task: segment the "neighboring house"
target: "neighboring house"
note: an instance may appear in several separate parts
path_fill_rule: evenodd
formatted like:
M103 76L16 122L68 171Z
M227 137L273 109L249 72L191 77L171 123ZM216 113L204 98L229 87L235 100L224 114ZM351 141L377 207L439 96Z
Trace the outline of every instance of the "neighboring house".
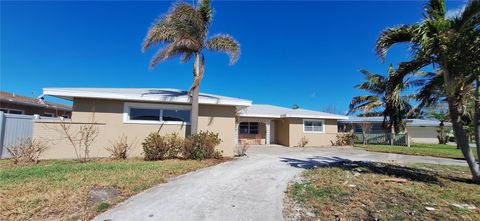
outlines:
M91 123L94 116L94 122L99 128L100 133L90 152L91 156L109 156L105 148L122 135L126 135L129 140L136 141L135 147L132 153L139 156L142 152L141 143L149 133L154 132L165 134L175 132L182 136L188 135L190 122L190 98L185 91L173 89L132 89L110 88L44 88L44 95L53 96L73 101L73 108L71 124L77 126L81 123ZM337 133L337 119L346 119L348 117L303 109L292 109L269 105L252 105L252 101L236 98L201 93L199 100L200 105L199 110L198 126L199 130L217 132L222 140L218 148L223 151L225 156L233 156L238 143L267 144L276 143L287 146L296 146L302 137L307 137L309 142L306 146L323 146L330 145L330 141L334 141ZM75 156L73 150L65 141L59 133L57 122L37 120L34 126L34 137L55 139L55 145L48 149L44 157L49 158L71 158Z
M23 96L13 93L6 92L4 91L0 91L0 111L9 114L34 115L39 114L37 115L48 117L63 117L70 118L71 114L71 108L70 106L52 102L45 101L41 99L34 98Z
M406 131L410 138L412 143L438 143L438 138L437 138L440 121L436 120L428 119L404 119L406 127ZM352 130L356 133L362 133L362 128L368 128L367 133L390 133L388 129L383 126L383 117L360 117L350 116L345 120L338 120L338 127L340 132L346 132ZM451 123L445 121L444 125L448 128L451 128Z

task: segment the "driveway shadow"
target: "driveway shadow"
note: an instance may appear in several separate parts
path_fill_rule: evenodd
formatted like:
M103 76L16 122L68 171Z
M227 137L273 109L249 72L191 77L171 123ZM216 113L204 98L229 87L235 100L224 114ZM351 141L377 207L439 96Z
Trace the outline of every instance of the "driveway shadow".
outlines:
M281 158L281 162L284 162L293 167L307 169L311 169L323 167L329 168L333 167L348 171L364 173L371 173L385 175L400 178L404 178L409 180L442 185L442 183L439 178L440 177L459 182L458 178L449 177L445 177L433 171L423 169L384 163L365 161L351 161L351 160L339 157L328 157L316 156L304 159L286 158Z

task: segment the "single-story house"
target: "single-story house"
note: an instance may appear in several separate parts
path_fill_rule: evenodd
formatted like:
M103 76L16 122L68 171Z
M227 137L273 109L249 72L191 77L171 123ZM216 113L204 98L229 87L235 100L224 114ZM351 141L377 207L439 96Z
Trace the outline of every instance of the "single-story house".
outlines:
M412 143L420 143L433 144L438 143L438 138L437 138L440 121L433 119L404 119L406 130ZM349 116L348 119L340 120L338 122L338 127L340 132L344 132L352 130L356 133L362 133L363 127L368 129L367 133L390 133L387 128L383 127L383 117L363 117ZM448 128L451 128L451 123L445 121L444 125Z
M70 106L52 102L45 101L41 99L34 98L20 95L4 91L0 91L0 111L7 114L33 115L37 115L47 117L59 117L70 118L71 114L71 108Z
M105 148L122 135L127 136L129 140L137 142L132 154L140 155L142 151L141 143L149 133L157 131L161 134L176 132L181 136L187 136L189 132L191 104L190 99L186 91L174 89L112 88L44 88L43 94L73 101L73 110L70 124L73 128L86 123L93 123L99 127L99 135L92 147L90 155L100 157L109 156ZM303 137L308 140L307 146L323 146L330 145L335 139L338 132L336 120L348 118L344 116L303 109L293 109L269 105L257 105L248 100L211 94L200 93L198 125L199 130L210 131L218 133L223 142L218 147L227 156L233 156L237 145L244 143L251 144L278 144L288 146L296 146ZM58 122L41 120L34 121L34 138L47 138L56 144L51 146L44 155L45 158L74 158L74 153L60 133Z

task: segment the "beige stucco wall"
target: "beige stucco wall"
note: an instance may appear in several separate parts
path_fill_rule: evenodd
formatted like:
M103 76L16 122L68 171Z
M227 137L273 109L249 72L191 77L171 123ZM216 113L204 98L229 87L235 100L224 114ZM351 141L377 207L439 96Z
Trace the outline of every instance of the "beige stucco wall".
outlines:
M289 126L288 121L289 120L285 119L274 120L275 132L275 142L278 144L286 146L290 146L289 139Z
M432 144L436 144L438 143L437 132L438 127L407 127L407 131L408 133L412 143L421 143Z
M331 141L335 142L338 131L337 124L337 120L329 119L325 119L325 133L303 133L303 118L289 118L282 121L285 121L281 124L288 124L288 132L284 131L286 130L285 126L279 128L277 127L278 130L276 131L279 136L282 145L293 146L297 146L299 142L304 136L308 139L308 143L306 146L312 147L312 146L316 147L321 146L331 146ZM285 141L285 137L281 137L280 134L284 134L286 133L288 134L288 145ZM281 129L283 132L280 132Z
M134 143L134 147L132 151L132 156L141 156L142 152L142 148L141 144L145 138L149 133L158 131L160 134L177 133L181 136L185 136L189 130L189 126L181 125L166 125L154 124L124 123L123 119L124 101L115 100L85 99L75 99L73 107L72 122L91 122L92 112L96 113L94 118L99 128L99 135L91 149L91 157L106 157L110 153L104 149L109 146L122 135L127 136L129 141ZM205 105L200 105L199 118L199 130L206 130L218 133L222 141L217 149L223 150L225 156L233 156L234 146L235 107L231 106ZM34 125L34 137L41 139L49 139L53 145L47 150L43 156L45 158L70 158L74 157L74 152L71 146L65 140L61 133L59 133L59 126L53 123L38 121ZM73 125L72 130L79 127L77 125Z

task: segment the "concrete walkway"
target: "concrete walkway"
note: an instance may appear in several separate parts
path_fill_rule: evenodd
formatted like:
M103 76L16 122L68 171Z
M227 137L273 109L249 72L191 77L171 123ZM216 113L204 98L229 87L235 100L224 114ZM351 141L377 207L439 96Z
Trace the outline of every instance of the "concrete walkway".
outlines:
M131 220L258 220L266 221L271 220L282 220L282 208L284 192L290 180L305 169L345 160L380 161L387 162L396 161L400 163L431 163L455 165L466 165L465 161L428 157L409 156L394 154L369 152L353 148L290 148L279 146L249 148L248 157L238 159L200 170L179 177L167 183L159 185L134 196L112 209L98 216L94 220L102 220L111 219L112 221Z

